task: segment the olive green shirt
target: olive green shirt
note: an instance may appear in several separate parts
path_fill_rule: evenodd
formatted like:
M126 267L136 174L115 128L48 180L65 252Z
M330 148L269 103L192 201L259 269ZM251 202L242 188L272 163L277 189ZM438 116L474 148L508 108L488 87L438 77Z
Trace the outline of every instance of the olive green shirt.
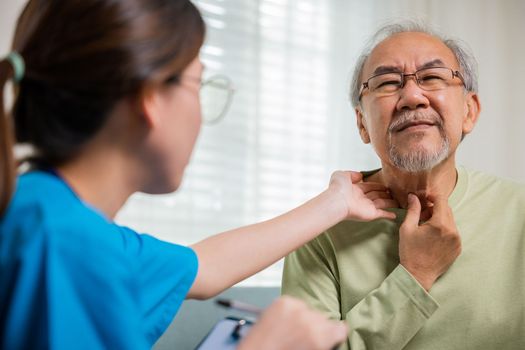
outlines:
M334 319L346 320L350 330L348 340L342 349L407 349L465 350L470 349L525 349L525 186L478 172L468 171L460 167L456 186L449 200L462 241L462 253L448 270L437 280L428 294L419 284L399 263L398 246L399 241L398 230L407 212L403 209L392 209L398 216L395 222L382 219L367 223L347 221L338 224L286 258L283 276L282 292L302 299L315 308L324 312Z

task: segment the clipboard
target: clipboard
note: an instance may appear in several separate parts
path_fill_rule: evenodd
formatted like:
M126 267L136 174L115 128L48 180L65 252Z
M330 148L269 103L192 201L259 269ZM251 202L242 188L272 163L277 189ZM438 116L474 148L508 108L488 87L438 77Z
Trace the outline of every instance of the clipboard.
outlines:
M230 316L219 321L199 344L194 350L235 350L242 339L248 332L254 324L252 320Z

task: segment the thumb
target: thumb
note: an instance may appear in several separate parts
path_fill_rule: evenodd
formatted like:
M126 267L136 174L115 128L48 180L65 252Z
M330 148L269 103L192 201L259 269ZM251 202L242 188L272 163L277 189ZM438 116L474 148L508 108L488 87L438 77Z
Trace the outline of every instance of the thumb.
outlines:
M348 327L345 322L340 321L336 321L335 323L334 321L334 326L330 335L330 339L332 347L332 348L336 348L337 346L345 341L348 335Z
M363 174L361 172L349 171L352 183L356 183L361 181L363 177Z
M408 198L408 207L406 216L402 226L407 227L418 227L421 211L421 205L419 199L415 194L409 193Z

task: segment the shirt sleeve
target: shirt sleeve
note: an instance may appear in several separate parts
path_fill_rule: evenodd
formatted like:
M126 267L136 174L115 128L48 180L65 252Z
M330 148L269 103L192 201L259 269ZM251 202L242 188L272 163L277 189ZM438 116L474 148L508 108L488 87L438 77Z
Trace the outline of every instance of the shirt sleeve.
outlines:
M161 241L115 224L96 209L81 201L61 178L42 172L34 172L22 176L18 181L16 194L5 217L0 223L0 348L19 349L149 349L173 319L195 278L198 266L196 254L189 248Z
M126 228L121 228L126 231L126 250L131 257L136 262L135 267L136 297L143 316L143 323L146 334L154 343L170 324L192 285L196 276L198 268L198 261L195 252L190 248L159 240L147 234L138 234Z
M81 230L69 230L67 237L63 234L53 244L50 269L51 280L48 289L52 317L51 342L54 348L78 348L74 344L82 343L87 348L111 348L134 349L151 347L170 324L193 282L197 271L197 259L195 253L189 248L162 241L145 234L139 234L129 229L99 221L91 223Z
M436 311L439 305L409 273L399 264L386 278L377 289L371 291L347 312L342 315L340 287L336 260L332 251L316 239L288 256L285 260L283 276L282 293L300 298L313 307L327 314L329 318L346 320L349 328L348 342L340 348L356 350L369 349L386 349L391 350L402 349L415 335L423 326L428 318Z

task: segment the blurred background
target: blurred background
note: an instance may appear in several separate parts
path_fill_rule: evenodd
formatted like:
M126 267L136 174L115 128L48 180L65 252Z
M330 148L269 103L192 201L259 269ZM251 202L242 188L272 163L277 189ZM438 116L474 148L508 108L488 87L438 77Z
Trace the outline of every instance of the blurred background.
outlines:
M134 195L119 214L116 221L142 232L148 232L162 239L182 244L190 244L212 234L238 226L266 219L292 208L326 188L330 173L337 169L365 170L379 167L379 161L370 146L362 144L357 132L354 113L348 98L350 75L360 50L374 30L389 20L408 18L424 20L446 35L468 42L479 62L481 117L473 133L466 138L459 149L458 164L522 182L525 178L525 114L520 101L525 94L525 0L494 1L490 0L325 0L195 0L208 25L208 37L200 55L207 68L206 75L223 74L232 79L236 92L226 117L217 124L204 126L181 190L175 194L160 196ZM25 2L21 0L0 0L0 55L8 54L16 19ZM281 274L281 262L244 282L242 286L279 286Z

